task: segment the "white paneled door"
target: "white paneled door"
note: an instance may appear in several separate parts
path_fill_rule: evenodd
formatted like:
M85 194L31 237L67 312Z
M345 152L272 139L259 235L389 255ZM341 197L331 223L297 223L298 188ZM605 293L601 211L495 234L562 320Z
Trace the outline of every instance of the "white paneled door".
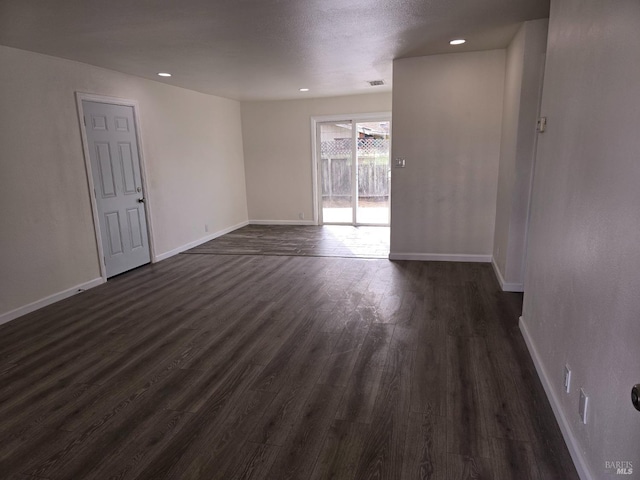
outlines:
M150 253L139 157L133 111L134 107L93 102L82 100L84 120L90 159L107 278L111 277L150 262Z

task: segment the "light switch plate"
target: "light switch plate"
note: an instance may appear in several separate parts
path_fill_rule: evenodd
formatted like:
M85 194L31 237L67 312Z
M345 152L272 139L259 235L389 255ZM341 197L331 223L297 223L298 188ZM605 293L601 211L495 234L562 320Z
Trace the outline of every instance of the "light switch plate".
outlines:
M397 156L394 160L394 167L399 168L403 168L406 166L406 162L404 158L398 157Z

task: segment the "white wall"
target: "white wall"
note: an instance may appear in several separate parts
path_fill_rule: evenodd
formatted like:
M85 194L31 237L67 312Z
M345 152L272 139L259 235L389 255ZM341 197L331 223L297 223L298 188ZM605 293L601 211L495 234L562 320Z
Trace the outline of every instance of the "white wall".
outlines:
M97 278L100 274L87 181L74 93L78 91L138 100L140 108L141 131L148 174L156 254L162 254L206 236L204 226L207 222L210 233L247 221L246 198L239 103L83 64L0 46L0 223L0 315Z
M493 256L503 288L512 291L522 291L524 280L524 263L527 221L529 208L530 189L534 164L536 128L541 92L548 25L547 19L524 22L509 46L506 53L505 86L502 119L502 128Z
M640 381L640 299L638 283L640 276L640 119L640 2L633 0L606 2L599 0L553 0L551 9L542 112L548 119L548 131L539 136L536 162L523 317L524 332L530 343L544 383L579 464L582 457L593 479L640 478L640 413L631 406L630 393L632 386ZM591 409L586 426L580 422L578 411L580 386L590 395ZM626 476L605 470L605 461L632 461L634 475ZM570 394L563 392L563 368L566 362L574 369Z
M311 125L310 120L313 116L391 111L391 94L381 93L364 95L284 101L245 102L241 105L248 206L250 220L300 223L299 213L303 213L306 221L311 223L313 216Z
M392 127L392 158L405 157L407 168L393 168L391 194L391 258L456 258L472 260L489 260L492 252L500 144L505 56L505 50L450 54L394 60L393 122Z

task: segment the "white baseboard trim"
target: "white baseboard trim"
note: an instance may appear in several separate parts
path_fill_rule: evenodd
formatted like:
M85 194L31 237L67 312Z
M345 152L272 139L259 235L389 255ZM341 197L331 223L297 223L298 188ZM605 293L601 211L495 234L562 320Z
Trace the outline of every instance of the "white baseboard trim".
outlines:
M428 261L468 262L477 262L486 263L491 262L491 255L456 254L438 254L416 253L402 253L392 252L388 255L390 260L405 260Z
M519 319L519 326L527 347L552 408L557 422L559 426L579 476L583 480L591 480L595 479L588 464L586 459L583 454L578 441L571 429L568 421L561 408L550 378L545 369L522 316Z
M317 224L312 220L250 220L249 223L251 225L288 225L309 226L316 226Z
M195 247L245 226L249 224L248 220L235 225L210 234L202 238L176 248L158 255L154 256L154 263L164 260L187 250Z
M64 299L67 298L104 283L104 279L100 277L65 290L48 296L0 315L0 325L10 321L39 309Z
M492 257L491 262L496 276L501 287L503 291L508 292L524 292L524 285L521 283L506 283L495 261L495 257Z

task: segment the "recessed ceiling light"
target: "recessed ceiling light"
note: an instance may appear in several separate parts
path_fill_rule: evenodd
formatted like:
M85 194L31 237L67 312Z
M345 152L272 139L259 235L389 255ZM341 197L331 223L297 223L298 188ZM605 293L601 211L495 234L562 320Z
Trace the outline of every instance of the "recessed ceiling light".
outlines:
M309 88L300 88L299 91L302 92L308 92L309 90Z
M161 72L157 74L158 76L165 77L169 77L173 76L169 73Z
M460 45L466 43L466 40L464 39L455 39L448 42L452 45Z

